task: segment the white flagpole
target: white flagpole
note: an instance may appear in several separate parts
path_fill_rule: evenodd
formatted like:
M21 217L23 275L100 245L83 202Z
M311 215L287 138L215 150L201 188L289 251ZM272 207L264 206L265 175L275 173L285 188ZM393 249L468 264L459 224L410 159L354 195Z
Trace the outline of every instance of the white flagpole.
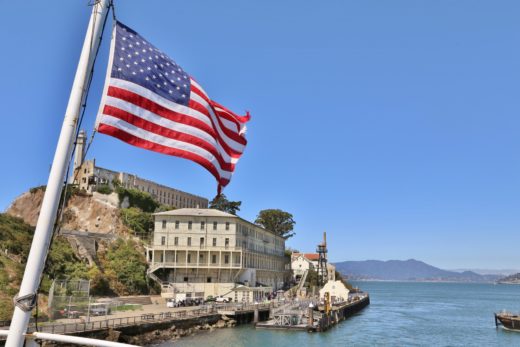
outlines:
M49 177L25 270L18 297L18 302L14 311L6 343L6 347L23 347L26 332L34 303L34 297L39 285L49 247L66 172L77 128L79 115L84 98L96 52L101 39L102 29L109 6L109 0L98 0L93 7L71 92Z

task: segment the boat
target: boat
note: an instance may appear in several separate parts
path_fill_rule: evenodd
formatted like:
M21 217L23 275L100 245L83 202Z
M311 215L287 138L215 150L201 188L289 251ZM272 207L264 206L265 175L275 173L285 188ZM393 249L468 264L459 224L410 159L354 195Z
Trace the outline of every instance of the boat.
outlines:
M508 312L504 311L499 313L495 313L495 322L496 326L502 325L504 329L509 330L515 331L519 331L520 333L520 316L519 314L515 314Z

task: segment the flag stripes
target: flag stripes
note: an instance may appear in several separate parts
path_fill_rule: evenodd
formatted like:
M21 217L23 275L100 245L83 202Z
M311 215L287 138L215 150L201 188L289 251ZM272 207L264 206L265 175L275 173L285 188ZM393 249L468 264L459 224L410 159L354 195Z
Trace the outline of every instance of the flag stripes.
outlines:
M249 119L249 115L239 116L209 98L204 90L173 61L131 29L117 21L114 31L110 57L109 70L105 84L105 89L96 124L97 131L117 138L134 146L194 161L205 168L218 180L219 190L228 184L237 163L247 144L245 137L245 124Z

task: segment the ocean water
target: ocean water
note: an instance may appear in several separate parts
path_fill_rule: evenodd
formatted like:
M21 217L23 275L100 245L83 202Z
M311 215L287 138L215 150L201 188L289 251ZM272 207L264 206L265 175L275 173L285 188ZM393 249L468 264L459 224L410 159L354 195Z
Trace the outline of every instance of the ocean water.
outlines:
M505 309L520 313L520 286L510 285L440 283L376 282L360 282L354 284L370 293L371 304L365 309L324 333L291 332L283 331L257 330L250 325L201 333L175 341L168 341L155 346L211 347L232 346L242 347L279 346L295 347L308 346L520 346L520 332L511 332L495 327L493 313Z

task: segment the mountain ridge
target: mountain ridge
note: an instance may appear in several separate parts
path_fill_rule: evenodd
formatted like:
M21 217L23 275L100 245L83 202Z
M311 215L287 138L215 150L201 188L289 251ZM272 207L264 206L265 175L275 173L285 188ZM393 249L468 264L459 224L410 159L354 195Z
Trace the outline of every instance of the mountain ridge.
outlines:
M472 271L465 271L459 272L441 269L418 260L412 259L406 260L389 260L385 261L377 260L353 261L346 261L334 263L336 270L351 280L385 280L431 282L453 282L476 283L487 283L494 282L503 276L492 274L482 275Z

